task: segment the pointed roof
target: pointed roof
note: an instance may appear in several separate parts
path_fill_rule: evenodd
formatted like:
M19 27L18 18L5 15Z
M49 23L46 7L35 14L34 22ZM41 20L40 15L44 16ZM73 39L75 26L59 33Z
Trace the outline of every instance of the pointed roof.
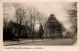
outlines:
M55 14L51 14L46 23L47 23L47 26L56 26L61 25L54 15Z
M58 22L58 21L54 15L53 13L52 13L47 21L47 23L52 22Z

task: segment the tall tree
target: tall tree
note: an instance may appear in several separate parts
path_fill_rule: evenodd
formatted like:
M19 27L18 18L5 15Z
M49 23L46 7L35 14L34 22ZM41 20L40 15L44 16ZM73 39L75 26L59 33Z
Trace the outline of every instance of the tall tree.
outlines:
M21 34L21 30L22 32L21 26L24 22L26 17L26 12L24 8L23 9L22 4L18 3L13 3L13 5L15 9L15 16L17 24L19 24L18 31L18 44L19 42L19 37Z
M42 40L43 40L43 36L44 32L42 24L40 24L39 31L39 35Z
M36 25L36 21L40 22L38 23L41 24L41 16L39 11L35 8L29 8L28 12L29 14L28 13L29 17L29 18L31 22L31 29L32 27L31 33L33 38L33 42L35 38L34 27Z
M74 2L69 9L66 9L68 14L69 14L69 18L70 20L69 21L72 25L71 29L72 27L73 29L73 33L75 33L76 35L77 31L77 2Z

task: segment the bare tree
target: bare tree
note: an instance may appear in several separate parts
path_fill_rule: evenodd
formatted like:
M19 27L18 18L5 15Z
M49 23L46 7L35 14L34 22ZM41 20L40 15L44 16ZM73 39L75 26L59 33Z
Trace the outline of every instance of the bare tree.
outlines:
M40 23L39 31L39 35L42 39L43 41L43 37L45 29L46 29L45 24L47 20L48 19L46 15L41 13L38 13L39 17L38 15L39 19L39 25Z
M19 42L19 37L21 34L21 30L22 32L21 26L24 22L26 17L26 12L23 7L22 7L20 3L13 3L13 5L15 8L15 16L17 24L19 24L18 31L18 44Z
M7 10L11 9L9 7L10 5L6 3L4 3L3 6L3 18L4 16L3 21L3 25L6 29L8 24L9 19L8 18L9 16Z
M3 18L3 25L4 29L6 29L8 24L7 18Z
M39 16L40 12L35 8L29 8L28 12L29 14L28 13L29 17L29 18L31 22L31 29L32 27L31 33L33 38L33 42L35 38L34 27L36 23L34 22L39 21L39 23L41 23L40 20L41 22L40 18L40 14Z
M74 31L73 33L76 33L77 31L77 3L75 1L71 6L71 8L67 9L66 8L68 15L69 13L69 18L70 20L69 21L72 25L71 29L72 27Z

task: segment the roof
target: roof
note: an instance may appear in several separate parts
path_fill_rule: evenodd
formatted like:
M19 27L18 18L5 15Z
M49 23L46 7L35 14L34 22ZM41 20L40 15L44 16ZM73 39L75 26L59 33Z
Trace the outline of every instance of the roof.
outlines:
M55 17L52 13L47 21L47 23L51 23L52 21L52 23L57 22L59 22Z
M51 14L46 23L47 24L52 26L53 25L60 25L60 23L59 22L53 14Z
M18 29L20 25L21 24L13 23L15 22L10 22L9 26L10 24L10 27L12 27L16 29ZM29 26L21 25L21 29L30 29L30 27Z

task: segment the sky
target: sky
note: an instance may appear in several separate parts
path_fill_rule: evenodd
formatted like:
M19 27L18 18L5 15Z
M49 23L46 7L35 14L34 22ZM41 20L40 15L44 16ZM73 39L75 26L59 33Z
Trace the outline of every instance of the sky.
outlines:
M42 14L46 14L47 17L51 16L49 15L53 13L58 21L63 24L63 25L67 30L72 31L72 29L68 29L73 25L67 21L70 20L68 16L69 16L66 11L66 9L73 8L71 7L73 3L71 2L37 2L33 3L33 2L28 3L30 2L26 3L23 4L25 8L28 7L34 7L38 9L38 12L39 10ZM4 10L8 8L9 9L4 12L6 13L7 11L8 16L4 16L4 17L8 17L9 20L14 19L14 11L15 11L14 7L9 4L7 8L4 8ZM35 26L35 29L39 29L39 25L37 23ZM12 15L13 15L13 16L12 17Z

